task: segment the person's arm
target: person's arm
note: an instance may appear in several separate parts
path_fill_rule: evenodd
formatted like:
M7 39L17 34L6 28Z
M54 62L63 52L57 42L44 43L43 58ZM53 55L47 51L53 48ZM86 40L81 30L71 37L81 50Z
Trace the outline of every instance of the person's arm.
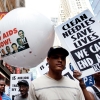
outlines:
M85 98L85 100L95 100L93 96L92 94L91 96L91 93L87 91L86 86L83 81L84 80L77 78L82 75L81 74L79 71L75 70L74 70L73 74L74 78L76 78L79 82L81 88Z
M34 86L32 82L29 87L29 89L28 100L39 100L36 98Z

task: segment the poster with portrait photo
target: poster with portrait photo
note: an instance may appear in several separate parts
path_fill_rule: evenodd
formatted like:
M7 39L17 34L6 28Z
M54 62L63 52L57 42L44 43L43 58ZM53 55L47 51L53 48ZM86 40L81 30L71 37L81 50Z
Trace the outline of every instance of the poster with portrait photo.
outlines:
M16 53L19 52L20 52L29 48L30 48L29 45L29 44L26 37L25 36L24 30L18 30L17 28L13 28L15 29L9 30L6 32L2 34L2 31L0 35L0 41L1 39L0 44L0 48L1 56L2 58ZM17 38L12 38L12 36L13 35Z
M11 100L15 100L16 97L20 95L19 89L18 84L17 86L18 81L22 80L26 80L30 85L31 79L31 74L11 74L10 79L10 96Z
M92 14L89 10L86 10L76 16L63 23L57 27L56 26L55 30L58 36L62 43L64 42L66 44L66 48L69 50L70 54L71 62L73 63L73 67L77 68L75 69L81 71L82 75L81 77L89 76L90 75L100 71L100 27L99 27L100 25Z

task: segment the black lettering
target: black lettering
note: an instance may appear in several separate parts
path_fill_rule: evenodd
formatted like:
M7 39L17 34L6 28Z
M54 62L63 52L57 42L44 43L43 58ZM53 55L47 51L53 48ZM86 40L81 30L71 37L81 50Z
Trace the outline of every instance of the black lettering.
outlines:
M77 33L77 38L79 39L84 36L80 33Z
M89 20L85 20L87 21L84 21L87 26L91 25L90 21Z
M93 31L89 26L87 29L89 33L92 33Z
M80 17L82 21L88 18L86 15L87 14L84 14L81 16Z
M75 26L75 28L77 31L81 30L81 26L80 25L76 25L78 26Z
M91 35L95 37L95 39L99 38L99 36L95 34L97 32L94 33Z
M16 88L12 88L12 91L16 91Z
M85 29L82 31L80 32L84 35L87 35L86 29Z
M74 40L72 41L76 41L78 39L73 36L75 35L73 35L70 37Z
M69 36L67 32L63 33L62 34L64 38L65 38Z
M66 29L71 28L69 24L67 24L62 27L63 30L68 30Z
M84 23L80 23L83 28L87 27L88 26L84 25Z
M87 38L86 37L80 40L82 41L82 42L86 44L87 42Z
M77 24L81 22L81 20L77 18L75 19L76 23Z
M76 48L80 47L75 43L77 42L73 43Z
M13 75L12 80L16 80L16 76L14 76Z
M44 68L43 64L40 68L42 71Z
M93 33L92 35L87 36L88 40L91 42L96 39L100 37L99 36L95 34L97 32Z
M92 24L96 21L92 19L94 17L92 17L88 20L92 22L91 24Z
M76 25L73 21L73 20L69 23L73 26Z

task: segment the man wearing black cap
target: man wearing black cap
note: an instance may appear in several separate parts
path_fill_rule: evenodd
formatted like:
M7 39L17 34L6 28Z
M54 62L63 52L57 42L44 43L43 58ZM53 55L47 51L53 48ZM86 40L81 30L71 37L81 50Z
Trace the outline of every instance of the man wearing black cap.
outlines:
M17 86L18 84L19 90L21 95L17 96L15 100L28 100L28 95L29 85L27 81L25 80L20 80L22 81L18 81Z
M42 76L41 77L34 80L33 81L30 86L29 91L29 93L28 100L85 100L84 97L84 96L80 87L78 83L77 83L73 80L70 79L65 76L62 76L62 72L65 68L66 64L66 58L69 54L68 51L61 47L51 47L48 52L47 57L47 61L49 65L49 69L48 73Z

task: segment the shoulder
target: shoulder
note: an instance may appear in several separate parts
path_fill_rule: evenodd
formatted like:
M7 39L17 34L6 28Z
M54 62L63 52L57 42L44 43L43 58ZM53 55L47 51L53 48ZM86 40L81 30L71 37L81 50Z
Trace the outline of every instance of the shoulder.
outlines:
M70 83L74 85L78 85L77 84L79 85L79 81L71 79L68 77L64 76L64 80L68 83Z
M94 91L92 87L90 86L89 86L85 89L88 89L86 90L92 93L94 93Z
M39 85L41 81L42 83L44 79L45 81L46 79L45 75L43 75L38 78L34 79L31 83L32 84L38 84L39 82Z
M11 100L9 96L4 93L3 94L2 96L3 100Z
M15 100L21 100L22 99L20 95L17 95L15 98Z
M44 75L41 76L33 80L32 82L40 81L46 78L46 76Z

